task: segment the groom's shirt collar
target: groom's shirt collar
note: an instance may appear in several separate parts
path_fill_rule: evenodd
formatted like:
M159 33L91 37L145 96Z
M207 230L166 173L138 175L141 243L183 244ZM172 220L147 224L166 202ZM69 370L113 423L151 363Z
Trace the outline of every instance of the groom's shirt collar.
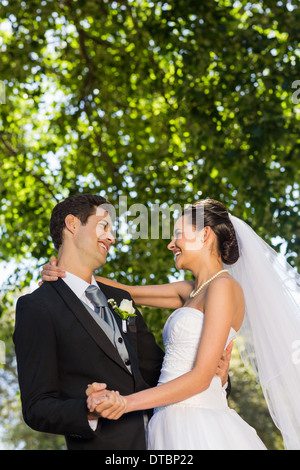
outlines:
M98 287L97 283L93 275L92 277L91 284L90 284L79 277L71 273L67 272L66 273L66 277L62 279L81 301L83 301L93 308L92 304L90 302L85 295L85 291L89 285L94 285Z

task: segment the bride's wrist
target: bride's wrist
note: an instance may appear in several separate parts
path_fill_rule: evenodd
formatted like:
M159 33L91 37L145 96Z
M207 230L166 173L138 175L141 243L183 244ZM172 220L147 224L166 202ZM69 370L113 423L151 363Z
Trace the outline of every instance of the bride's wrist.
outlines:
M136 411L134 410L133 401L134 403L132 396L133 395L126 395L128 396L124 396L124 397L126 404L125 413L129 413L133 411Z

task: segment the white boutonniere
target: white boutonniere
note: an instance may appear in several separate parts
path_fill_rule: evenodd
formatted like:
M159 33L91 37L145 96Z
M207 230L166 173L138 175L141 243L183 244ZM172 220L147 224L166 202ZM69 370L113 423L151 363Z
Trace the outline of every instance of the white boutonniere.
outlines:
M122 329L125 334L127 331L127 326L130 317L134 317L137 315L133 312L135 312L135 308L133 306L132 300L124 299L121 302L119 306L118 306L116 301L113 299L109 299L108 302L119 316L121 317L122 321Z

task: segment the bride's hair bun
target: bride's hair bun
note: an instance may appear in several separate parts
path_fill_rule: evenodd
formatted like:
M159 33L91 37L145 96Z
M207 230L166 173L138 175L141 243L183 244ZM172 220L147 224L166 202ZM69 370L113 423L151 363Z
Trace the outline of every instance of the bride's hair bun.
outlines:
M219 234L217 234L218 237L222 260L225 264L230 265L234 264L238 260L239 256L239 251L238 244L235 233L234 229L229 218L229 223L227 228L222 230L218 230ZM220 238L225 237L228 228L229 232L229 240L224 239L224 241L220 244ZM230 224L232 227L231 229Z
M203 223L203 218L196 216L199 208L202 212L204 207L204 226L210 226L216 235L217 236L219 252L220 252L223 263L227 265L232 265L239 259L239 251L238 244L234 228L229 216L229 214L225 207L221 202L211 199L206 199L197 202L184 210L183 215L191 214L192 220L192 224L196 226L196 229L203 230L203 224L201 227L197 227L197 223L202 220L202 225Z

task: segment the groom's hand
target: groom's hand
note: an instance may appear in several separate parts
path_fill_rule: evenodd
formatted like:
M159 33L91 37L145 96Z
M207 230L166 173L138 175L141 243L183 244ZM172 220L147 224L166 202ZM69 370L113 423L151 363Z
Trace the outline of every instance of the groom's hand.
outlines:
M217 368L216 375L221 378L222 384L224 386L228 380L228 374L231 356L231 354L233 346L233 342L231 341L223 353L223 354L220 360Z

